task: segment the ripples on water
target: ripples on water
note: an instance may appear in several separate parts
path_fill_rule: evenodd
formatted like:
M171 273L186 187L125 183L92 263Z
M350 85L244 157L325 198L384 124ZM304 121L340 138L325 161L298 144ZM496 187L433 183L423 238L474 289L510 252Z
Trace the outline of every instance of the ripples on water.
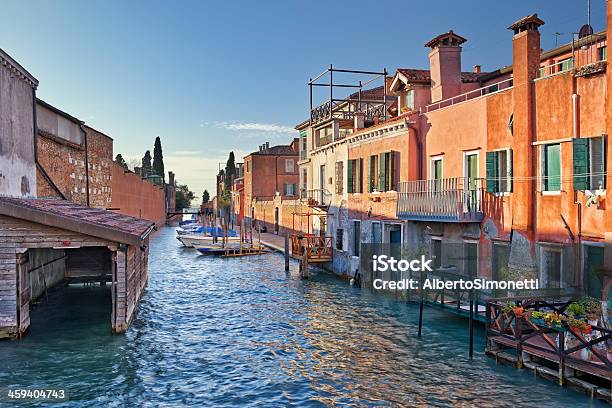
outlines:
M308 281L300 280L294 263L289 274L284 273L284 260L279 254L229 259L199 256L195 251L179 247L173 228L162 228L151 242L148 286L130 330L124 335L110 335L110 290L103 288L64 288L51 291L48 302L32 312L32 327L25 340L0 343L0 386L64 387L69 390L71 406L272 406L372 406L477 405L481 407L520 406L589 406L597 402L513 368L497 364L481 352L484 348L483 331L477 328L476 355L472 361L467 358L467 320L427 307L423 338L416 338L417 307L354 288L326 273L313 273Z

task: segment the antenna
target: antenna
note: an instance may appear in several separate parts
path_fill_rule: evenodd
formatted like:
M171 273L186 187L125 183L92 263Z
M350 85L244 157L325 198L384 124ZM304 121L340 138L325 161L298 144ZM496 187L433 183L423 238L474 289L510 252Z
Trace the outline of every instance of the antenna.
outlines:
M591 25L591 0L587 0L587 23L590 27Z

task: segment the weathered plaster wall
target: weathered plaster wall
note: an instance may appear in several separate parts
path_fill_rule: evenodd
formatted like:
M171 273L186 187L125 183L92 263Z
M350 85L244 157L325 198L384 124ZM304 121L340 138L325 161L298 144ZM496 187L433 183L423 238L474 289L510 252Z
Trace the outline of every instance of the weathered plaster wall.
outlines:
M0 195L5 195L23 197L35 197L37 193L34 138L34 90L37 85L36 80L32 77L11 58L0 49Z

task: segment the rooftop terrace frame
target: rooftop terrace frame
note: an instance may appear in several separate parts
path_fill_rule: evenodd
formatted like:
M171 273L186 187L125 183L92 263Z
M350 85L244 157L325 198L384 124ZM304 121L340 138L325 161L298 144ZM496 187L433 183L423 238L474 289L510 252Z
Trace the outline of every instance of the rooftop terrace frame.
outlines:
M388 116L386 107L387 99L386 85L388 73L385 67L381 72L360 70L342 69L334 68L331 63L330 66L314 78L310 78L308 82L310 98L310 124L315 125L333 119L353 119L356 113L363 113L366 119L372 119L378 117L387 120ZM364 87L382 78L383 80L383 99L363 97ZM327 87L329 91L328 100L317 106L313 105L313 87ZM355 74L353 75L365 76L364 80L360 80L356 83L334 83L334 73ZM345 98L334 98L334 90L339 88L350 88L359 90L355 93ZM323 84L321 80L329 75L329 82ZM356 104L355 108L348 102L352 102Z

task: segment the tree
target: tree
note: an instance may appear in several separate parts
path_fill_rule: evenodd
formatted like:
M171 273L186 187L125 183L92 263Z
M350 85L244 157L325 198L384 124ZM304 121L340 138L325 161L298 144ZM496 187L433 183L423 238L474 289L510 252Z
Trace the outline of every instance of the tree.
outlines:
M202 196L202 203L206 204L207 203L210 201L210 195L208 191L208 190L205 189Z
M160 137L158 136L155 140L154 146L153 159L152 165L153 173L161 177L165 177L165 171L164 166L162 149Z
M124 159L121 154L117 154L115 158L115 162L122 167L127 170L128 169L128 165L127 163Z
M231 151L228 158L225 169L225 191L231 191L231 186L233 182L236 175L235 158L234 153L235 152Z
M149 150L148 149L142 159L142 165L141 167L143 176L146 177L150 175L152 170L151 159L151 155Z
M186 185L177 184L175 194L175 208L178 212L186 208L190 208L191 202L195 197L195 194L189 190L188 186Z

